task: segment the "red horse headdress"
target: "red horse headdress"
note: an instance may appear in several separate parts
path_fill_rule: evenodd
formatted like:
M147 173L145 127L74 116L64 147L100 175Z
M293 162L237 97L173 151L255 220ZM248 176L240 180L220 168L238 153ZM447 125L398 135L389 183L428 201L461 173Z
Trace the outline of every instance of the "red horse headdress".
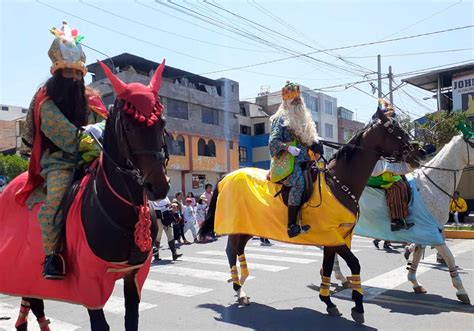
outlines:
M146 122L147 126L152 126L160 117L164 108L160 101L158 94L161 85L162 75L165 65L165 58L155 72L148 85L146 86L140 83L134 83L126 84L117 77L111 71L105 64L100 61L98 61L110 81L118 99L125 101L123 108L124 112L131 115L140 122Z

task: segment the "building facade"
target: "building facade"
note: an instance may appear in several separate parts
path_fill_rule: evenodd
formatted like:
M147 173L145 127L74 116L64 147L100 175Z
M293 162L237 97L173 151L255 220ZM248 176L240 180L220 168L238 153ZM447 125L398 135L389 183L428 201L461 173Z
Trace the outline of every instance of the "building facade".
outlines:
M23 122L22 121L26 116L28 109L23 107L0 104L0 153L7 154L15 154L21 143L20 132L20 127Z
M354 120L354 113L350 110L344 107L337 107L338 123L338 143L347 143L354 135L358 131L364 128L364 123Z
M270 126L269 117L263 110L263 107L259 106L256 104L248 102L240 102L240 112L237 116L239 125L239 167L255 167L263 169L269 169L270 165L270 159L268 146Z
M170 161L167 168L171 186L170 195L174 195L177 191L190 192L200 195L204 190L204 185L209 183L214 186L219 178L239 167L238 142L239 138L237 114L239 113L239 86L238 82L223 78L214 80L175 68L166 65L163 74L163 79L160 91L161 102L165 105L166 128L171 137L167 138L167 143L170 153ZM130 54L125 53L112 58L114 65L115 74L125 83L137 82L147 85L159 63ZM103 96L104 103L113 104L115 97L109 82L98 65L94 63L88 66L89 71L94 75L90 86L99 90Z

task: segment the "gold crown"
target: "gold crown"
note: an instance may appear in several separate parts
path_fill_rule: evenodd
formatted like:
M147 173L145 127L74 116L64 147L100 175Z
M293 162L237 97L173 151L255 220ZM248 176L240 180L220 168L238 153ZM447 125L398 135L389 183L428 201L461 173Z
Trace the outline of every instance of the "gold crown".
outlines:
M286 85L282 88L282 98L284 101L291 100L295 98L300 97L300 88L298 84L287 81Z
M52 43L48 52L48 55L52 61L52 65L50 70L51 74L60 69L67 68L76 69L82 72L83 76L88 72L85 64L86 60L86 57L79 42L84 38L80 35L79 35L76 29L71 30L64 20L62 29L51 28L50 32L56 37Z

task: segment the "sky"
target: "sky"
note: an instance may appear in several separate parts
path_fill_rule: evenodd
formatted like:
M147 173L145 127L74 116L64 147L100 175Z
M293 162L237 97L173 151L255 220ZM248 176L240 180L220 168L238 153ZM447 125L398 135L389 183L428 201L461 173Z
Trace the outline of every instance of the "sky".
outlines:
M385 77L391 64L394 75L406 74L395 78L396 85L409 73L474 59L474 31L473 27L420 37L324 52L319 51L335 48L380 41L466 26L474 25L474 1L463 0L429 1L366 1L328 1L262 1L258 0L154 1L143 0L101 1L92 0L70 1L20 1L0 0L0 75L0 103L27 107L37 87L50 77L49 70L51 63L47 54L54 36L47 31L52 27L60 27L63 19L73 28L77 28L84 37L83 43L88 63L126 52L159 62L165 57L167 65L214 79L225 77L239 82L241 100L251 101L262 90L277 91L288 79L335 97L338 104L355 112L358 120L365 121L371 117L377 105L369 82L352 85L353 82L376 78L377 54L382 55L382 72ZM428 92L409 86L402 86L394 92L394 104L415 118L436 110L436 103ZM227 69L287 58L291 59L234 70ZM388 82L385 78L382 93L388 93ZM294 55L312 53L307 57Z

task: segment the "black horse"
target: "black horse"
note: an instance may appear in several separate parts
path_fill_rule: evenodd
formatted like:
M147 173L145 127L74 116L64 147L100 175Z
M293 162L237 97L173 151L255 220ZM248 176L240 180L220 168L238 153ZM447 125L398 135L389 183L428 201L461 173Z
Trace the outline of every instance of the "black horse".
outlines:
M359 212L358 200L377 161L382 157L388 158L394 161L402 161L410 163L414 167L419 166L419 161L425 153L417 145L410 143L409 135L403 130L395 120L386 116L379 108L372 122L352 138L347 145L341 148L329 162L327 170L324 174L326 182L334 196L339 202L355 215ZM364 323L363 297L360 278L360 266L358 260L347 245L340 246L324 246L323 271L320 298L327 306L327 310L330 315L339 316L340 312L330 299L329 292L330 278L336 254L340 255L347 263L353 275L350 279L355 306L352 310L352 316L356 322ZM262 236L258 233L224 233L229 235L226 252L231 269L233 287L237 294L239 304L249 305L249 298L241 288L248 275L248 270L244 252L246 244L253 235ZM200 236L204 237L213 232L216 212L225 202L220 203L219 194L223 194L222 189L232 186L232 179L221 186L216 186L207 217L200 230ZM240 263L241 273L240 279L236 268L237 257ZM333 231L341 231L341 228L332 228ZM255 222L265 222L265 220L256 219ZM312 195L317 194L316 187ZM315 241L314 245L323 245ZM318 177L313 174L313 179ZM227 194L228 199L231 195Z
M164 137L165 133L165 120L160 111L156 111L156 106L162 107L158 96L164 62L157 70L149 85L134 90L132 99L121 98L120 87L127 88L125 84L121 82L110 72L105 71L117 93L117 98L107 120L103 140L103 150L100 163L92 174L84 192L81 210L83 227L90 247L94 254L104 261L116 263L126 263L130 270L124 277L125 323L125 330L138 330L139 308L140 294L135 282L137 271L133 266L140 266L150 258L150 246L145 249L137 244L135 227L139 218L138 206L146 205L147 197L154 200L165 198L169 190L169 179L166 174L166 164L168 160L168 153ZM29 306L40 323L41 330L49 330L44 312L43 299L23 297L21 314L27 313ZM92 330L110 330L104 315L103 309L88 309ZM145 113L145 117L138 119L143 113L133 103L143 97L140 93L147 95L146 102L156 97L155 111ZM153 221L149 231L146 240L157 237L157 226ZM27 330L27 324L23 322L17 330ZM55 281L56 285L63 281Z

